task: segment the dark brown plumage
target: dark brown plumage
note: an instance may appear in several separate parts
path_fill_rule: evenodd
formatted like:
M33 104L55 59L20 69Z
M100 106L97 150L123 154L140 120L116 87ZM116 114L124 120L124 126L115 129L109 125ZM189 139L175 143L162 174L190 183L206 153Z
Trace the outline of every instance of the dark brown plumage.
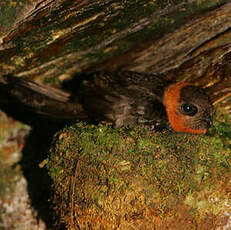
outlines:
M108 121L113 123L115 127L119 127L127 125L148 125L155 129L168 127L168 123L176 131L194 133L205 133L211 124L211 119L213 112L213 108L209 98L202 89L187 83L175 83L164 81L154 75L123 71L125 72L105 73L96 73L87 77L85 76L77 84L73 86L74 92L70 95L62 91L35 83L30 81L7 76L8 90L13 97L39 114L59 119L65 119L69 120L73 119L86 120L93 122L104 121Z

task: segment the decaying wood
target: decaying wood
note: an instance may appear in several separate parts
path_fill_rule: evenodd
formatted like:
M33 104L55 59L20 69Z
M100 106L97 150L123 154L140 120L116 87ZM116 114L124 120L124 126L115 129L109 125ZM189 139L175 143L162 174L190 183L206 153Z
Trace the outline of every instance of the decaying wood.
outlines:
M141 0L137 1L111 0L98 1L84 0L40 0L25 3L18 1L15 6L9 2L1 3L0 7L6 12L3 18L8 23L10 15L6 13L14 8L15 16L7 25L1 22L0 35L0 75L11 74L22 77L53 85L59 82L73 77L76 73L85 71L126 69L141 72L149 72L159 74L165 79L186 80L191 81L203 86L213 88L210 92L215 103L230 95L231 85L227 71L230 61L228 57L230 52L231 3L227 0L213 1L206 1L190 0L182 2L176 1L147 1Z

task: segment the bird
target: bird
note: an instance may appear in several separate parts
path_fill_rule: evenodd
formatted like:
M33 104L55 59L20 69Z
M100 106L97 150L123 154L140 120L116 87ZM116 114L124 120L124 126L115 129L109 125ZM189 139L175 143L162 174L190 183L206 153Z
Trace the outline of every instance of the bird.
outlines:
M214 108L209 97L203 89L188 82L176 82L164 80L160 77L154 74L133 72L131 71L119 71L115 72L97 72L76 77L77 81L71 84L72 93L45 85L39 84L30 80L16 77L9 75L5 76L6 85L4 85L4 90L8 92L7 104L13 100L15 104L22 104L37 114L53 119L62 120L77 120L97 123L102 121L111 123L115 128L119 128L123 126L132 126L141 125L150 127L153 130L161 130L166 128L178 132L197 134L205 134L212 125L212 119L214 112Z

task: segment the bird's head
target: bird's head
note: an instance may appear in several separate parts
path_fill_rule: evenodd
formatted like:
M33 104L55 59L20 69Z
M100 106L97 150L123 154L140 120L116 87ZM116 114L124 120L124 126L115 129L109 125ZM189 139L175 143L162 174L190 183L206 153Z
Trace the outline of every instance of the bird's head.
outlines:
M184 132L198 134L202 134L206 133L209 128L212 124L212 116L214 112L214 109L210 100L209 96L205 93L203 89L188 83L180 83L176 84L172 84L165 90L164 97L164 103L165 107L171 127L176 131L180 132Z

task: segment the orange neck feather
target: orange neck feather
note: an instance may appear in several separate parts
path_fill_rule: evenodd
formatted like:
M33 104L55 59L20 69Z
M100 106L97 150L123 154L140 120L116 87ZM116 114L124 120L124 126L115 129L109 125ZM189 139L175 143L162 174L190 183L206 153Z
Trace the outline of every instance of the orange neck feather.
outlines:
M207 130L203 129L203 130L192 129L192 128L186 126L185 123L186 120L184 115L179 113L178 111L180 96L180 92L182 88L186 86L191 85L190 83L177 83L179 84L174 84L169 86L165 91L164 96L164 103L166 110L169 122L170 122L172 128L176 131L181 132L185 132L197 134L202 134L206 133Z

